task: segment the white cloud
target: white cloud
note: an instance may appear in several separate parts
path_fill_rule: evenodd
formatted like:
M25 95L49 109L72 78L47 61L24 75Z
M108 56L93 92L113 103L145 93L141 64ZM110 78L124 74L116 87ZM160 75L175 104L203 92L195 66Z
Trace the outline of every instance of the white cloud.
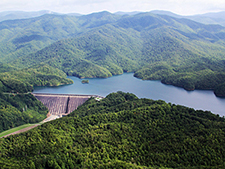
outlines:
M73 12L76 13L88 13L106 10L111 12L122 11L141 11L162 10L166 10L174 12L180 14L193 14L209 12L214 11L225 10L225 0L0 0L0 11L17 10L29 11L46 10L51 10L56 12L69 13Z

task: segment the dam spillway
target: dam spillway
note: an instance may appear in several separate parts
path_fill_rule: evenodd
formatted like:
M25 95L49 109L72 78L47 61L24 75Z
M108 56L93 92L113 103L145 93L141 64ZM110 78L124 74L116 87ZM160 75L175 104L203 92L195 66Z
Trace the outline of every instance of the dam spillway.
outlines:
M35 97L45 105L49 110L49 115L56 115L61 117L61 116L70 114L73 111L79 106L81 105L89 99L89 98L94 97L102 98L101 96L93 95L82 95L64 94L48 94L36 93L32 93Z

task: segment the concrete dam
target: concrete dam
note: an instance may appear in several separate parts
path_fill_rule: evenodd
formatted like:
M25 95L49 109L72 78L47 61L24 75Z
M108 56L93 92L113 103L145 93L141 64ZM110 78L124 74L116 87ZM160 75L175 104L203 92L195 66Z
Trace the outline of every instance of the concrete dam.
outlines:
M95 95L82 95L64 94L50 94L36 93L32 93L35 97L45 105L49 110L48 118L50 116L51 116L55 119L69 114L76 109L77 109L77 107L81 105L90 98L93 97L102 99L103 97ZM46 121L49 121L54 119L50 119Z

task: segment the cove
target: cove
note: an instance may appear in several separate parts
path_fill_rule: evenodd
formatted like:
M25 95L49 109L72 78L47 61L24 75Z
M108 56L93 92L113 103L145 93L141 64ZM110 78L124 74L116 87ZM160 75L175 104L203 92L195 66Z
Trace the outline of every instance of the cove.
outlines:
M193 108L196 110L205 110L210 111L215 114L219 114L221 116L225 116L225 98L219 98L214 95L213 91L209 90L201 90L187 91L182 88L176 87L171 85L167 85L163 84L159 81L142 80L137 78L133 77L133 73L123 73L125 74L113 76L109 78L103 79L95 78L93 79L85 78L89 80L89 84L82 84L81 82L83 79L76 78L78 77L67 76L74 81L74 84L55 87L35 87L33 93L41 93L64 94L76 94L95 95L106 96L110 93L120 91L133 93L140 98L147 98L155 100L163 100L167 102L167 103L171 103L185 106Z

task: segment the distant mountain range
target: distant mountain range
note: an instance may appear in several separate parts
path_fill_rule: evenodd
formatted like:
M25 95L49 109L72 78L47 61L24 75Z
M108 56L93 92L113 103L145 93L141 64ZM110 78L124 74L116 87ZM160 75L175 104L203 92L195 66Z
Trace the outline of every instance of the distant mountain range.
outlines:
M205 24L219 24L223 26L225 26L225 20L224 15L225 17L225 11L212 13L201 14L189 16L186 16L178 15L168 11L151 11L151 13L162 15L166 15L178 18L185 18L193 20L197 22L199 22Z
M225 21L224 17L225 15L225 11L212 13L199 14L195 15L187 16L178 15L169 11L157 10L153 10L155 11L149 11L152 13L162 15L166 15L178 18L185 18L189 19L205 24L219 24L223 26L225 26ZM76 13L70 13L66 14L53 12L48 10L43 10L41 11L32 12L16 11L12 11L0 12L0 21L9 20L20 19L24 19L28 18L37 17L47 14L69 15L72 16L82 16L82 14ZM141 13L145 13L140 11L126 12L125 12L120 11L113 14L120 15L135 15Z
M164 83L182 87L188 90L201 89L213 89L217 96L225 96L225 27L211 24L207 25L163 11L156 11L144 13L132 14L113 14L106 11L79 16L73 15L46 14L41 16L27 19L8 20L0 22L0 62L4 63L4 71L8 70L23 69L43 63L57 69L61 70L67 74L79 77L108 77L126 72L135 72L136 77L144 79L155 79L160 80Z
M30 18L37 17L41 16L45 14L57 14L57 13L50 11L46 10L42 10L42 11L31 12L17 11L12 11L0 12L0 21L9 20L21 19L25 19Z

